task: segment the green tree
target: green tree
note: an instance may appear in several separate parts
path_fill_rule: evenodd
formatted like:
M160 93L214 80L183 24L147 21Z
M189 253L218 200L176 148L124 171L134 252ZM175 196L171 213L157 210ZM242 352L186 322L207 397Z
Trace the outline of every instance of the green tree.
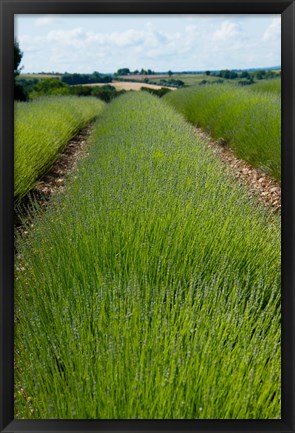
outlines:
M264 79L266 75L266 71L264 70L260 70L255 73L256 77L256 79L260 80Z
M19 66L23 56L23 52L20 49L19 44L15 39L14 44L14 76L16 76L20 74L20 70L23 68L19 68Z
M246 71L242 71L241 76L241 78L245 78L250 79L250 74Z
M68 85L63 82L59 79L55 78L47 78L39 81L32 89L32 91L31 96L34 97L46 95L69 95L70 93L70 89Z
M14 99L20 101L27 101L28 99L28 95L24 88L21 84L16 82L16 77L19 75L22 68L19 67L20 64L22 59L23 53L20 49L19 44L15 39L14 44Z
M120 70L119 68L116 74L117 75L126 75L130 74L130 72L129 68L121 68Z

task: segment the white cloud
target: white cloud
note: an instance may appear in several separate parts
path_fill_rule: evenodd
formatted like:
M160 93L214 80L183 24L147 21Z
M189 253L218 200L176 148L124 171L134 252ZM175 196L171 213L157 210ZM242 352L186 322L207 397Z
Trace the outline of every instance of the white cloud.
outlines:
M97 43L101 45L110 44L120 47L125 47L133 45L138 45L144 41L144 34L145 33L131 29L127 31L119 33L120 32L115 32L107 34L88 32L86 34L85 43Z
M71 46L77 48L82 48L85 42L85 35L81 27L77 28L76 28L69 30L53 30L48 33L47 38L46 36L47 41L62 44L60 45L64 45Z
M276 40L280 38L281 34L281 19L277 17L275 18L274 18L269 26L265 31L262 38L265 42Z
M213 33L212 39L215 41L224 41L235 36L239 34L240 32L239 26L235 23L228 21L223 21L219 29L217 29L215 33Z
M60 16L58 15L44 15L36 19L35 24L37 26L45 26L51 24L53 23L51 22L58 20Z

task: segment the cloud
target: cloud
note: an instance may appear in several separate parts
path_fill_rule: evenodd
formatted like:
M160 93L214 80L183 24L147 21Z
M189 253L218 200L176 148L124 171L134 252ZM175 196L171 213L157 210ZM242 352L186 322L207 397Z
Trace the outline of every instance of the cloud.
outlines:
M61 45L64 45L71 46L75 48L81 48L84 46L85 42L85 35L81 27L77 28L76 28L69 30L53 30L48 33L47 38L46 36L47 41L57 43Z
M114 43L115 45L120 47L124 47L141 44L144 40L144 34L145 33L131 29L127 31L119 33L114 33L110 35L110 42Z
M145 33L131 29L125 32L114 32L106 34L99 33L87 32L85 42L90 43L97 43L101 45L110 44L120 47L125 47L134 45L138 45L144 41L144 34Z
M230 38L237 36L240 32L239 26L235 23L228 21L223 21L219 29L215 30L217 31L213 33L212 39L215 41L224 41Z
M166 47L180 39L180 33L173 33L169 34L152 29L149 25L146 29L142 30L128 29L127 31L106 33L87 32L80 27L69 30L52 30L48 33L46 38L48 42L52 43L52 42L77 48L89 48L95 45L117 48L135 48L138 46L143 46L147 49ZM191 32L187 34L191 37Z
M262 40L265 42L276 40L280 38L281 34L281 19L277 17L275 18L274 18L269 26L265 31L263 35Z
M37 26L45 26L51 24L52 24L53 21L57 21L58 20L60 16L58 15L44 15L38 18L37 18L34 24Z

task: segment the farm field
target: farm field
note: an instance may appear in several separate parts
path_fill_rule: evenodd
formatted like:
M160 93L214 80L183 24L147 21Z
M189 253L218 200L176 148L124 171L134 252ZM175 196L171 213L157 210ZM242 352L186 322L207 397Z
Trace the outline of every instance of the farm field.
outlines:
M171 78L172 78L183 81L186 86L190 86L199 85L204 79L208 82L210 82L215 81L219 79L219 77L213 76L209 76L205 74L173 74Z
M125 90L130 91L128 90L140 91L143 86L148 88L155 89L160 89L164 87L166 87L172 90L175 90L175 88L171 87L158 85L150 84L142 82L114 81L113 80L110 84L116 88L118 90ZM85 84L82 86L89 86L93 87L100 86L104 86L107 84L105 83L94 83L92 84Z
M201 81L205 80L209 82L216 81L220 77L212 76L208 76L205 74L182 74L172 73L171 77L167 74L137 75L119 76L118 79L121 79L127 82L129 80L134 80L139 82L143 82L146 78L156 83L160 84L160 80L164 79L167 80L171 79L183 81L186 86L198 85Z
M281 103L280 94L276 91L266 93L261 91L262 88L272 88L273 84L264 83L252 85L251 89L225 85L199 86L183 89L165 95L164 100L185 116L188 121L195 125L202 127L216 139L221 139L234 149L238 157L263 170L279 181L281 180Z
M56 195L46 213L35 216L33 229L24 237L18 234L15 279L15 418L135 419L280 419L280 377L280 217L269 213L250 198L246 190L224 171L222 165L174 106L195 123L195 89L173 91L173 98L160 99L144 92L132 92L119 97L105 107L93 103L91 116L99 115L89 148L89 155L79 163L78 171L68 179L66 192ZM248 92L234 93L244 108L244 96L257 101ZM216 90L223 101L229 97L215 85L206 91ZM252 120L264 108L262 103L252 111ZM274 98L270 114L275 120L277 106Z
M15 174L15 201L18 202L30 191L39 177L47 171L54 161L59 153L72 137L89 122L99 115L105 104L100 100L93 98L61 97L44 97L29 103L15 102L15 162L14 166Z
M51 74L33 73L31 74L28 73L24 74L20 74L22 75L18 77L21 78L35 78L39 79L46 78L61 78L62 75L60 74Z

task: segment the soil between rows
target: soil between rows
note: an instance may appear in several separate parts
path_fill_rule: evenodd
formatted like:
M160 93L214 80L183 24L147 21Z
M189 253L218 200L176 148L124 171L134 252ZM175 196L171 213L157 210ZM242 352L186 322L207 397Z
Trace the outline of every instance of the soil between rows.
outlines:
M45 210L52 196L58 192L64 190L65 177L70 173L74 171L78 161L87 155L87 141L93 129L93 122L92 122L81 130L71 139L50 169L38 182L31 191L24 199L15 212L15 227L17 228L21 227L23 218L29 216L31 208L30 204L31 200L37 202Z
M267 208L273 212L279 212L281 209L281 187L280 183L268 175L260 169L256 169L246 162L236 157L233 150L227 146L225 142L221 139L217 140L213 140L211 136L204 132L201 128L195 127L196 133L208 143L208 145L221 160L225 165L229 171L233 173L238 182L245 184L251 196L260 202Z

